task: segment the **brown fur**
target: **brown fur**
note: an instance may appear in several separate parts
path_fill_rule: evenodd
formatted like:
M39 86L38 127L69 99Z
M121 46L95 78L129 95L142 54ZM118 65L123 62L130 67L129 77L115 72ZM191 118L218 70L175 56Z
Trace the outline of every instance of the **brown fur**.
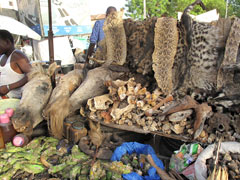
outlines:
M60 138L62 137L63 122L66 117L70 114L74 112L78 109L80 109L83 103L86 103L87 100L96 96L104 94L106 90L106 86L105 88L104 83L106 81L115 79L119 77L123 73L115 72L117 73L112 72L106 68L100 67L99 67L92 70L88 71L87 75L85 79L78 88L74 91L72 95L68 96L64 96L56 99L52 104L55 104L49 107L45 113L48 114L50 111L49 115L51 132L55 137Z
M69 96L64 96L59 98L58 98L48 107L47 112L49 112L49 116L50 122L49 121L50 128L50 134L51 134L56 138L61 139L63 135L63 122L65 118L69 115L71 107L70 104L69 100Z
M176 20L172 18L159 18L155 26L155 32L154 43L155 47L153 55L152 54L153 60L153 69L155 73L154 76L158 84L158 86L162 91L163 93L167 95L171 93L173 89L172 78L172 69L174 61L174 59L177 49L178 41L177 20Z
M29 80L27 84L23 87L23 91L21 100L19 106L16 110L13 117L12 118L12 122L14 127L17 131L22 132L26 134L31 135L33 128L37 126L42 120L43 122L42 111L43 109L47 103L51 94L52 90L51 80L49 75L53 74L57 67L56 63L50 65L48 72L45 72L41 66L39 65L32 69L30 73L28 74L29 78Z
M76 69L72 71L63 76L60 80L59 84L55 87L53 91L50 99L47 106L45 108L43 112L44 117L50 121L49 124L49 129L52 135L57 138L62 138L63 130L63 121L65 117L66 116L64 115L69 113L69 102L68 100L71 95L76 89L80 84L83 78L83 74L82 70Z
M126 61L127 49L126 36L123 24L122 15L123 15L123 11L119 11L121 12L115 12L109 15L106 19L104 23L103 29L105 34L106 43L107 49L107 60L108 64L111 64L113 62L119 65L123 65Z
M218 72L217 81L217 88L220 89L229 85L230 84L234 84L233 80L234 76L234 71L232 72L224 72L222 68L223 66L232 64L236 63L239 49L240 41L240 19L238 18L236 18L233 23L231 27L231 29L229 35L227 39L225 50L224 58L222 63Z

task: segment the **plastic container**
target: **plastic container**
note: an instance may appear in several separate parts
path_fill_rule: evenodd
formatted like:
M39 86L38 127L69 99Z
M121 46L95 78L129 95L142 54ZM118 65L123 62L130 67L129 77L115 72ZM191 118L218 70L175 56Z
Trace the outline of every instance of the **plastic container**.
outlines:
M74 64L68 64L66 65L62 65L61 67L63 75L64 74L66 74L71 71L74 70Z
M14 112L15 111L11 108L7 108L5 111L5 113L9 116L7 117L12 117Z
M5 143L4 142L2 129L0 126L0 149L6 148L5 147Z
M14 146L18 147L22 147L28 144L30 140L31 139L27 136L23 134L19 134L15 136L14 135L12 142Z
M69 140L70 140L70 128L75 121L76 120L72 118L68 118L64 120L63 133L65 138Z
M71 142L76 143L83 137L87 135L87 130L81 122L74 122L70 128L70 140Z
M0 126L2 130L4 142L5 143L11 142L13 137L17 134L16 130L14 129L9 117L8 116L7 114L4 114L0 115Z

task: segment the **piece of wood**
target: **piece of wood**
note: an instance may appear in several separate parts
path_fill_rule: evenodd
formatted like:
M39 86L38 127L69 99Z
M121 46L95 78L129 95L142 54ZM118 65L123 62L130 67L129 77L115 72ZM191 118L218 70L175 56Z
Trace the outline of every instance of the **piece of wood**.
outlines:
M152 158L152 156L151 155L147 155L147 159L148 161L151 165L152 166L155 168L158 174L161 178L163 180L174 180L174 178L172 178L163 170L157 166Z
M133 125L133 126L124 125L120 125L112 123L104 123L102 120L101 123L102 125L114 128L123 130L128 131L139 133L143 134L147 134L151 132L149 131L144 131L143 129ZM95 119L92 121L99 122L97 121L99 120Z
M189 109L195 108L198 104L194 99L189 96L185 96L185 97L174 104L171 108L166 111L163 112L162 115L166 115L181 111Z
M138 127L134 125L133 126L123 125L119 125L112 123L105 123L102 121L101 120L101 125L103 125L102 129L104 132L104 126L108 128L118 129L118 130L134 132L142 134L147 134L151 133L151 134L165 137L173 139L180 140L186 142L192 142L192 138L187 136L178 135L172 134L166 134L162 132L158 131L145 131L141 128ZM85 120L81 119L79 115L74 115L76 116L68 117L72 119L72 118L82 122ZM97 122L98 122L98 119L92 119L92 121ZM117 130L113 130L114 133Z
M156 110L162 106L166 103L172 101L173 101L173 96L172 95L168 95L167 97L160 102L155 106L154 105L153 110Z

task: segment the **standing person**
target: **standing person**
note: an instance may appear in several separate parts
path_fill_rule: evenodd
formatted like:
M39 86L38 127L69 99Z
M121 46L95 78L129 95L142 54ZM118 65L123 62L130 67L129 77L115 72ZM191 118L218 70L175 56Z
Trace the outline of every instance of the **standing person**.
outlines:
M0 64L0 99L3 98L7 97L12 98L21 98L22 88L20 88L26 84L28 80L26 75L29 71L30 73L31 66L27 57L20 51L15 49L13 35L12 37L11 33L5 30L0 30L0 57L1 55Z
M86 62L88 65L89 61L89 56L90 58L94 50L96 44L97 45L103 38L104 40L104 34L103 27L105 19L101 20L99 20L95 22L92 32L91 36L90 37L90 43L87 54ZM106 13L106 17L110 14L117 11L117 9L115 7L111 6L107 8Z

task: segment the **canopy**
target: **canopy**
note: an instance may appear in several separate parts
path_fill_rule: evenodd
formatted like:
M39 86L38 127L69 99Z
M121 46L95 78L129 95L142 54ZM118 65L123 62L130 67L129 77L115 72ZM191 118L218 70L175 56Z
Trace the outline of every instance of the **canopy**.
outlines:
M10 17L6 16L4 16L0 15L0 29L4 29L9 31L10 33L18 35L25 36L32 39L39 40L41 39L41 36L30 28L22 23Z

